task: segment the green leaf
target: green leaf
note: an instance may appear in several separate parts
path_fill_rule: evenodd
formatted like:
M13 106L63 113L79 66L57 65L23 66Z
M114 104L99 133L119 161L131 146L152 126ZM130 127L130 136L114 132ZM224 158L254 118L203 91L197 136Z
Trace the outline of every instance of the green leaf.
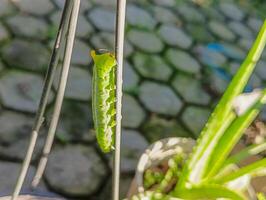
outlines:
M179 198L173 197L172 196L157 192L151 191L147 191L143 193L140 193L131 197L132 198L124 199L125 200L184 200Z
M260 171L265 169L266 165L266 158L263 159L258 161L257 161L251 164L241 168L238 170L234 172L230 173L225 176L223 176L215 177L214 180L215 183L220 184L226 183L236 179L245 175L251 175L251 176L256 173Z
M245 196L244 198L242 195L235 192L223 186L214 184L209 184L211 185L204 185L193 187L192 188L179 190L179 192L178 194L181 198L193 200L194 199L198 200L201 199L211 199L222 198L226 198L234 200L245 200Z
M262 167L261 169L254 172L250 174L251 178L257 177L266 176L266 165L263 169Z
M206 179L207 179L216 175L216 173L220 170L224 163L226 159L243 134L246 128L248 127L258 114L260 110L265 103L266 99L266 90L264 90L257 102L243 114L235 119L232 123L228 128L220 139L213 152L209 163L208 172Z
M236 164L245 159L251 156L256 155L266 150L266 142L264 142L260 144L254 144L242 150L238 153L233 155L226 160L223 166L224 167L225 167L231 164Z
M232 112L233 101L235 97L239 95L243 90L253 71L256 64L260 57L266 42L266 19L258 35L256 40L251 49L248 55L242 64L240 68L229 85L223 96L218 104L201 133L201 135L195 148L190 158L184 168L183 172L177 185L175 189L178 190L185 187L189 183L199 183L206 172L207 168L208 162L213 151L219 140L230 123L230 120L234 119Z
M258 193L257 196L258 200L266 200L266 198L264 194L262 193Z

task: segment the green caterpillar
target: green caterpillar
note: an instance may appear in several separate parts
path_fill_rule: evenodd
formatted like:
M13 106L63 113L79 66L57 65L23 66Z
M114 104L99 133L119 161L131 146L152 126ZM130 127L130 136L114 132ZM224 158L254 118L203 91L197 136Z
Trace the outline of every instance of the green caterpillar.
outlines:
M110 53L98 54L97 55L95 51L91 51L91 55L93 59L94 63L93 72L93 79L92 86L93 84L92 95L92 108L94 124L96 132L96 137L99 145L102 151L106 153L111 151L114 147L115 124L115 116L116 112L115 105L115 69L117 64L114 55Z

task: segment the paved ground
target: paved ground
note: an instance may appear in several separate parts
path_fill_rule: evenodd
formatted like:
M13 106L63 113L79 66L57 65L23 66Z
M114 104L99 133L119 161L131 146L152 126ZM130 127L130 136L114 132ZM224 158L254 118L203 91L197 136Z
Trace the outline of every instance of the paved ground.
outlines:
M244 58L262 23L262 19L248 6L225 3L210 7L201 7L188 3L178 3L174 0L130 0L127 7L126 54L124 76L123 127L122 194L126 191L131 179L139 155L149 143L163 137L174 136L197 137L213 106ZM7 0L0 0L0 111L0 193L10 192L13 187L27 144L30 129L40 96L44 77L64 0L16 0L12 3ZM44 191L50 190L74 198L107 199L111 189L110 166L110 156L101 154L95 143L95 138L93 133L90 104L91 94L91 59L88 55L89 49L102 48L113 49L115 7L114 0L82 0L81 12L79 20L77 35L67 91L57 135L57 141L45 174L45 179L39 190ZM266 51L246 90L265 85L266 77ZM28 191L28 185L35 170L35 166L43 141L42 135L24 190ZM55 96L51 96L46 121L48 123ZM262 113L261 118L266 119L266 111ZM55 80L54 89L58 85Z

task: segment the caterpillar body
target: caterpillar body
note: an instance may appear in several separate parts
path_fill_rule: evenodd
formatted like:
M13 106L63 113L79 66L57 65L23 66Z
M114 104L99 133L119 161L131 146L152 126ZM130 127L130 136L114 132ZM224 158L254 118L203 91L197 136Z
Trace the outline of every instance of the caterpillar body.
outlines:
M92 106L93 118L97 141L102 151L106 153L111 151L114 147L115 124L115 116L116 112L115 105L115 70L117 64L114 55L110 53L98 54L97 55L95 51L91 51L91 56L94 62L93 70L92 95Z

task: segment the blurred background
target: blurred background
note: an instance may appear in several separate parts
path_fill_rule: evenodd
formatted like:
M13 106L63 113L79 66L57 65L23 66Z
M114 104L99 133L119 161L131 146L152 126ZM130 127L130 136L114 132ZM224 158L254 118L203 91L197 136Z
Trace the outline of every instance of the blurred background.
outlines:
M212 1L204 0L128 0L125 52L123 109L122 162L121 192L124 197L132 179L139 156L150 143L165 137L176 136L197 138L210 113L232 77L245 57L265 17L266 5L265 0L216 0ZM101 153L95 141L91 110L91 86L92 64L89 54L90 49L108 49L112 51L114 46L115 0L82 0L76 38L66 93L56 137L56 140L44 178L37 192L44 193L50 191L74 199L92 199L103 200L110 199L111 185L111 155L105 155ZM0 0L0 195L9 194L12 190L24 157L34 117L39 101L45 74L63 6L65 0ZM27 193L35 169L51 116L54 99L52 94L41 136L23 191ZM266 50L263 55L246 89L246 92L258 87L265 87L266 79ZM266 120L266 108L260 115L259 120ZM54 81L54 93L58 83ZM261 131L261 138L266 132Z

